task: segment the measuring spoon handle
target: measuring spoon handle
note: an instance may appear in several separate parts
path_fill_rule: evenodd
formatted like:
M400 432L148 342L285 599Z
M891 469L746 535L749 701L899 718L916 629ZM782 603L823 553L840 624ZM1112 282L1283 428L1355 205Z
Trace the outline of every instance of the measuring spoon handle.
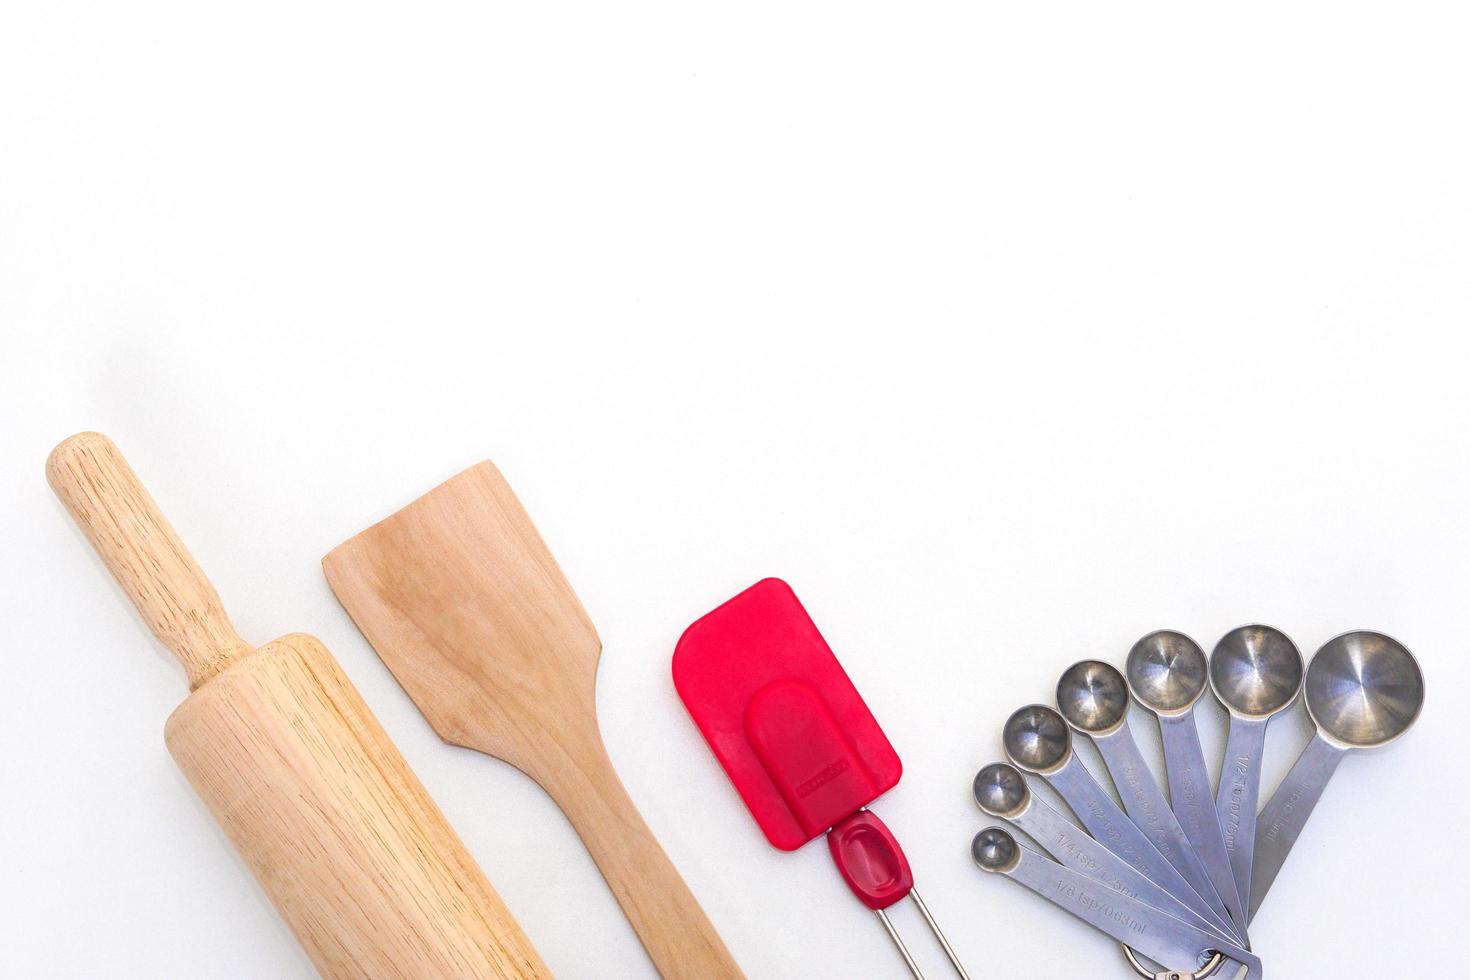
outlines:
M1094 740L1122 797L1127 813L1159 851L1184 877L1194 891L1206 901L1217 916L1228 922L1228 911L1174 813L1165 798L1154 775L1145 762L1126 724L1115 733Z
M1242 719L1232 715L1226 745L1219 788L1216 798L1216 808L1238 894L1243 900L1250 895L1260 787L1261 761L1264 749L1267 720L1263 719Z
M1079 821L1089 834L1145 876L1229 935L1233 927L1209 905L1125 814L1075 755L1046 777L1077 816Z
M1061 864L1087 876L1116 891L1230 941L1231 937L1080 829L1045 801L1033 796L1030 805L1024 813L1009 822L1030 836Z
M1261 812L1255 838L1255 860L1252 874L1250 915L1254 917L1332 776L1347 750L1333 745L1317 734L1303 751L1286 778Z
M1217 936L1174 918L1120 893L1099 889L1096 882L1025 847L1018 845L1018 861L1006 875L1079 919L1150 958L1174 968L1199 969L1214 949L1248 967L1248 977L1259 979L1262 975L1259 958Z
M1243 944L1249 944L1245 933L1246 913L1236 885L1211 792L1211 783L1193 712L1158 717L1170 797L1173 810L1230 915Z

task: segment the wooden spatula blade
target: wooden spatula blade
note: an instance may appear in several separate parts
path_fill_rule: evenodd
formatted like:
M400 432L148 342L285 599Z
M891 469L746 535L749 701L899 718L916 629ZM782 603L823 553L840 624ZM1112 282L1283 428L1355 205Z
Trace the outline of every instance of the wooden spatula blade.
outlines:
M623 788L603 747L595 715L595 677L601 646L590 620L510 487L492 464L486 461L454 477L399 512L339 546L324 559L326 575L339 600L440 736L450 742L495 755L532 776L556 801L579 834L664 980L743 980L739 968Z
M524 768L526 743L554 734L564 737L569 726L595 727L595 678L601 645L594 626L524 509L496 467L487 460L457 475L393 515L335 548L322 562L334 593L438 734L448 742L488 752Z

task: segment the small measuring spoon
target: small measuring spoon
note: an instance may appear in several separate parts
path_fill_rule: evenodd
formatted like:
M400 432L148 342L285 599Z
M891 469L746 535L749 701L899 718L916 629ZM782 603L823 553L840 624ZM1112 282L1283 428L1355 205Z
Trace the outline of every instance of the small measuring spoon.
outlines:
M1061 714L1072 728L1089 736L1099 751L1130 818L1218 916L1229 922L1229 911L1215 889L1208 874L1142 756L1128 726L1129 691L1125 678L1116 668L1100 661L1087 659L1065 670L1057 685L1056 698Z
M1250 897L1260 786L1261 764L1269 719L1289 708L1299 695L1306 667L1299 649L1282 631L1266 625L1250 624L1229 631L1215 646L1208 663L1210 687L1231 716L1216 803L1217 812L1238 895L1242 900Z
M1007 763L993 763L980 770L973 783L974 798L981 811L1027 834L1061 864L1087 876L1112 889L1207 931L1228 942L1233 939L1080 829L1046 801L1033 795L1021 771Z
M1246 909L1237 888L1213 798L1211 779L1204 756L1194 715L1195 706L1208 687L1207 655L1192 638L1176 631L1160 629L1142 638L1131 648L1125 666L1128 686L1136 701L1156 716L1160 730L1170 799L1173 811L1226 907L1242 943L1248 946Z
M1067 868L1024 846L1002 828L994 827L981 831L972 841L972 856L983 871L1006 876L1116 940L1163 964L1191 963L1191 969L1200 970L1217 951L1247 967L1247 978L1262 978L1262 966L1258 957L1204 930L1164 914L1142 902L1116 892L1098 890L1096 882L1077 871Z
M1384 746L1405 734L1421 712L1426 688L1421 669L1409 650L1393 638L1373 631L1353 631L1333 638L1316 652L1308 669L1304 689L1306 706L1318 731L1260 815L1255 841L1256 860L1252 878L1251 915L1255 914L1277 876L1339 762L1348 752Z
M1233 935L1233 928L1225 914L1215 912L1118 806L1071 750L1071 732L1061 714L1045 705L1030 705L1013 712L1003 729L1003 745L1008 758L1019 770L1044 778L1060 794L1090 835L1119 857L1225 933Z

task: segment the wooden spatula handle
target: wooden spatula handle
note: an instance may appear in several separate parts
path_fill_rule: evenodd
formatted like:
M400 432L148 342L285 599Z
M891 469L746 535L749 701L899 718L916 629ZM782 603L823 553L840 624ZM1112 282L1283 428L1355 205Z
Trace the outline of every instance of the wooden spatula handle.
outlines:
M68 439L54 449L47 462L48 481L155 636L182 662L192 690L253 649L234 631L218 595L113 442L101 433L83 432Z
M563 736L559 746L576 757L575 764L562 767L555 773L539 773L540 780L576 829L661 976L666 980L735 980L744 976L708 918L624 789L595 731L579 739Z

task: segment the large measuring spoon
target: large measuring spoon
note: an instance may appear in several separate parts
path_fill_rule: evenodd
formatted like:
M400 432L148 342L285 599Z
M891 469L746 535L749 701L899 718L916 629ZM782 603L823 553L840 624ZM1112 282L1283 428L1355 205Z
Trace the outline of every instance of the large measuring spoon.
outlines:
M1213 798L1211 778L1205 760L1194 715L1195 706L1208 687L1207 656L1195 641L1178 631L1160 630L1141 638L1130 650L1125 666L1128 687L1137 701L1156 716L1160 730L1169 794L1173 811L1226 907L1243 943L1249 945L1246 929L1247 914L1234 877Z
M1234 935L1228 917L1215 911L1165 858L1100 785L1072 750L1070 729L1058 711L1042 705L1031 705L1018 710L1009 717L1003 731L1003 745L1008 758L1019 770L1044 778L1062 797L1090 835L1122 859L1227 934Z
M1126 813L1218 916L1229 922L1229 913L1139 750L1128 725L1129 692L1125 678L1117 669L1101 661L1091 660L1076 663L1065 671L1058 683L1056 694L1059 710L1070 726L1091 738L1121 796Z
M1032 794L1023 774L1014 766L1004 763L993 763L980 770L973 783L974 800L983 812L1027 834L1060 863L1120 893L1205 930L1228 942L1233 939L1080 829L1050 804Z
M972 841L972 856L983 871L1008 877L1118 941L1160 963L1175 967L1191 963L1191 970L1199 970L1218 952L1247 967L1247 978L1262 978L1261 961L1254 955L1199 928L1169 916L1133 898L1112 891L1099 891L1095 881L1020 844L1005 830L995 827L981 831Z
M1216 808L1239 897L1248 901L1250 894L1260 788L1261 763L1269 719L1289 708L1300 692L1305 670L1303 658L1295 644L1279 629L1254 623L1231 630L1216 645L1208 661L1209 682L1216 696L1231 716L1216 802Z
M1423 675L1415 658L1401 643L1383 634L1369 631L1353 631L1332 639L1317 651L1307 671L1304 689L1307 709L1318 731L1260 815L1256 838L1250 909L1254 915L1278 874L1339 762L1349 751L1383 747L1406 733L1422 710L1425 691Z

